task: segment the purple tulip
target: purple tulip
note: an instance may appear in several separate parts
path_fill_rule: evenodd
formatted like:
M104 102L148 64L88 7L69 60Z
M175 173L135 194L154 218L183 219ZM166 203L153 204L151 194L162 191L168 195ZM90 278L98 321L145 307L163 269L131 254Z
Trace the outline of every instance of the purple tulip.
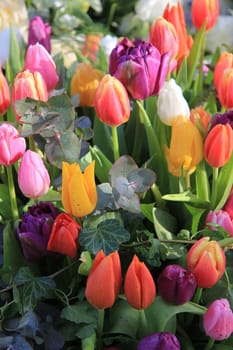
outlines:
M211 303L203 317L203 325L206 335L207 335L215 340L221 340L226 339L232 335L233 329L233 313L230 307L229 303L227 299L222 298L216 300Z
M47 249L47 244L49 240L53 224L55 219L59 213L58 209L51 203L41 202L37 204L28 208L28 211L23 215L21 220L17 228L17 233L25 258L30 261L35 261L44 257L52 254Z
M181 266L173 264L166 266L160 274L157 281L158 292L166 302L174 304L179 305L183 304L189 301L193 296L197 286L197 283L194 275Z
M221 226L224 230L228 232L231 237L233 237L233 221L230 216L228 212L224 210L217 210L215 211L210 211L207 215L205 221L205 225L210 229L214 231L218 230L217 229L216 227L211 225L211 223L217 224L217 225Z
M230 125L233 129L233 111L228 111L224 113L223 114L219 113L214 116L211 122L211 128L218 124L224 124L222 125L230 124Z
M145 337L141 340L140 341L137 346L137 350L178 350L180 349L180 345L178 340L176 336L173 334L166 332L158 332Z
M46 24L40 16L35 16L35 17L31 19L29 24L28 39L28 46L36 44L37 42L44 46L49 53L51 52L51 42L50 38L51 34L51 27L47 22Z
M110 74L114 76L121 81L128 91L128 92L133 99L145 99L150 96L158 95L159 91L163 84L169 70L170 58L170 53L166 53L161 55L158 49L150 43L137 39L131 41L127 38L123 38L110 54L109 68Z

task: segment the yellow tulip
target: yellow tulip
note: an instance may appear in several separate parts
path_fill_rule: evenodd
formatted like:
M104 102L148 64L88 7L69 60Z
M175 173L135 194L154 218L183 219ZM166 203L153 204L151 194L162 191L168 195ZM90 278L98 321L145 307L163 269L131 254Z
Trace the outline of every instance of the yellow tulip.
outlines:
M182 116L179 116L173 120L172 125L172 133L171 137L170 148L165 145L165 154L167 159L168 165L168 169L171 174L175 176L181 176L181 174L185 175L193 173L195 171L196 167L203 157L203 140L199 130L190 120Z
M95 208L97 201L97 194L95 180L94 172L95 160L92 163L88 165L83 174L79 165L76 163L70 164L66 162L62 162L62 203L65 210L69 214L78 217L82 217L91 213Z

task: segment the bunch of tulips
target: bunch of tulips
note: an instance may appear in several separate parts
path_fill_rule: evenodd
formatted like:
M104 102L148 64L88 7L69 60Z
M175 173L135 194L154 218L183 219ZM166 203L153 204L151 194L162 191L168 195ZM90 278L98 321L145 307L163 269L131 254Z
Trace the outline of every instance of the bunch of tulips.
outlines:
M188 29L181 1L167 5L162 16L151 23L147 39L121 37L104 61L100 45L101 36L88 33L74 65L69 69L65 67L59 55L53 56L51 52L51 25L38 16L31 18L24 53L18 51L16 39L12 45L9 60L0 70L0 218L3 253L1 261L0 295L1 327L0 348L24 349L141 350L233 349L233 272L232 268L233 226L233 53L219 50L212 56L205 51L206 34L217 22L220 10L218 0L193 0L191 10L193 33Z

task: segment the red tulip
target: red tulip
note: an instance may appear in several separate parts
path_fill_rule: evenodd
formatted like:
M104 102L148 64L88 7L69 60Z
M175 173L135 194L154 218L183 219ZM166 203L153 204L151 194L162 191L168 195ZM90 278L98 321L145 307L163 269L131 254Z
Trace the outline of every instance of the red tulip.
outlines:
M219 14L219 0L193 0L192 3L191 13L192 19L193 24L196 29L200 29L205 21L206 21L206 30L210 29L214 26L217 21Z
M223 73L222 77L219 81L217 87L217 94L221 105L227 109L232 109L233 107L233 68L228 68L223 71Z
M214 68L214 84L216 89L218 90L218 87L223 76L224 70L225 72L228 68L229 69L233 68L233 54L228 52L222 52Z
M0 114L4 114L6 112L10 105L10 91L8 83L2 71L1 66L0 67Z

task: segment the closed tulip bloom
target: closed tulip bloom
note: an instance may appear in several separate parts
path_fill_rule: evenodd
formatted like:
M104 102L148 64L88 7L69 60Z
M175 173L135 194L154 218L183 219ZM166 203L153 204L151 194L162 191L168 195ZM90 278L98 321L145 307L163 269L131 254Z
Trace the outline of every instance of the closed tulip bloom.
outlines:
M86 57L87 57L93 62L95 62L98 56L98 54L100 46L100 42L102 38L102 33L97 33L99 34L88 34L85 36L85 40L82 48L81 49L82 54Z
M0 114L4 114L8 109L10 105L10 90L9 85L2 71L1 66L0 67Z
M221 105L227 109L232 109L233 107L233 68L232 68L224 70L222 77L218 83L217 90L217 94Z
M78 233L81 227L78 224L72 217L65 213L60 213L56 218L53 224L51 234L48 243L47 248L48 250L69 256L70 258L74 258L77 253L77 243Z
M208 237L203 237L196 242L190 249L187 254L186 259L187 266L188 270L192 272L197 280L197 286L203 288L210 288L216 284L221 278L225 270L226 262L226 258L223 250L217 241L210 241Z
M79 106L87 106L91 107L94 106L94 99L95 93L100 81L102 78L104 74L103 72L93 68L90 64L84 62L78 64L75 72L71 80L71 86L70 88L71 92L71 96L78 94L79 100Z
M180 116L173 120L172 125L172 133L171 137L170 148L165 145L165 154L167 159L168 165L168 169L171 174L175 176L179 176L183 173L184 175L188 173L191 174L195 171L196 167L200 162L203 158L203 141L200 132L196 126L188 119L182 116Z
M214 78L213 76L214 81L214 85L217 90L220 82L223 76L223 74L225 70L233 68L233 54L228 52L224 52L226 51L222 52L216 63L214 67Z
M202 134L202 135L206 134L211 118L209 113L205 110L203 106L199 106L194 108L190 110L190 119L192 122L192 123L196 125Z
M73 215L77 217L82 217L87 215L91 213L95 208L97 201L97 192L96 188L94 170L95 163L93 160L92 163L88 165L83 174L79 165L75 163L71 164L64 162L62 164L62 190L61 194L62 198L62 203L65 210L68 214Z
M223 208L223 210L227 212L230 216L233 221L233 188L232 186L231 191L227 200Z
M196 29L200 29L205 21L206 21L206 30L210 30L215 24L217 21L219 14L219 0L193 0L192 3L191 14L192 18L192 22L194 26Z
M129 99L128 94L123 84L116 78L108 74L107 74L101 80L95 94L94 101L94 106L98 117L101 121L110 126L118 126L128 121L130 116L130 103Z
M228 232L231 237L233 237L233 222L229 214L224 210L218 210L216 211L209 211L205 219L205 225L210 229L214 231L218 230L217 229L217 227L210 224L212 223L216 225L221 226L224 230Z
M122 276L120 260L119 255L117 251L115 251L106 256L102 250L100 250L95 257L93 264L87 279L85 294L86 298L91 305L98 309L102 309L109 308L113 305L120 291L122 280Z
M206 335L210 337L215 340L220 341L226 339L230 337L233 331L233 313L230 307L229 301L223 297L222 299L218 299L213 301L209 306L203 317L203 325Z
M165 80L169 70L170 60L170 53L166 53L161 55L159 51L155 46L148 42L143 41L140 39L136 39L132 42L127 38L123 38L113 50L110 56L109 67L110 74L114 76L121 81L126 88L128 92L133 99L146 99L147 97L157 95Z
M165 267L159 275L157 282L158 292L166 302L173 304L180 305L185 303L189 301L193 296L196 289L197 285L195 277L192 272L188 271L184 268L178 265L174 264L173 265L169 265Z
M50 185L50 179L49 174L41 158L37 153L30 150L27 150L24 154L21 161L18 172L18 182L20 189L24 195L29 198L36 199L44 195L48 192Z
M21 158L24 153L26 149L26 143L24 138L19 136L18 130L14 128L14 126L9 123L4 123L0 125L0 164L6 166L12 165L14 163Z
M28 34L28 46L36 44L37 42L44 46L49 53L51 52L51 38L50 40L51 34L51 27L47 22L46 24L40 16L35 16L30 20Z
M209 165L217 168L221 167L228 162L231 156L233 147L233 131L232 127L228 124L224 125L225 124L217 124L210 130L205 139L204 144L204 154L205 158Z
M47 86L47 88L49 92L55 89L59 79L58 75L56 71L56 66L51 56L47 50L46 51L45 47L38 43L31 45L27 48L24 66L24 70L28 69L32 73L36 72L40 72Z
M176 83L174 79L170 79L170 80L165 82L159 93L158 97L157 106L157 112L160 119L164 124L171 126L174 119L179 116L182 116L189 119L190 114L190 110L187 102L184 97L180 86Z
M156 295L156 287L152 276L150 272L144 263L140 261L135 254L127 270L125 277L124 286L124 290L126 298L129 304L136 309L145 309L153 302Z
M37 100L44 101L45 103L48 99L48 93L45 81L44 80L40 73L38 72L31 73L28 69L17 74L14 81L13 85L12 96L12 100L13 106L15 106L15 102L19 100L24 99L27 97ZM17 120L20 122L20 114L19 116L15 110L15 115Z
M137 350L179 350L181 349L180 344L177 338L174 334L167 332L159 332L146 336L142 339L141 339L137 345Z

